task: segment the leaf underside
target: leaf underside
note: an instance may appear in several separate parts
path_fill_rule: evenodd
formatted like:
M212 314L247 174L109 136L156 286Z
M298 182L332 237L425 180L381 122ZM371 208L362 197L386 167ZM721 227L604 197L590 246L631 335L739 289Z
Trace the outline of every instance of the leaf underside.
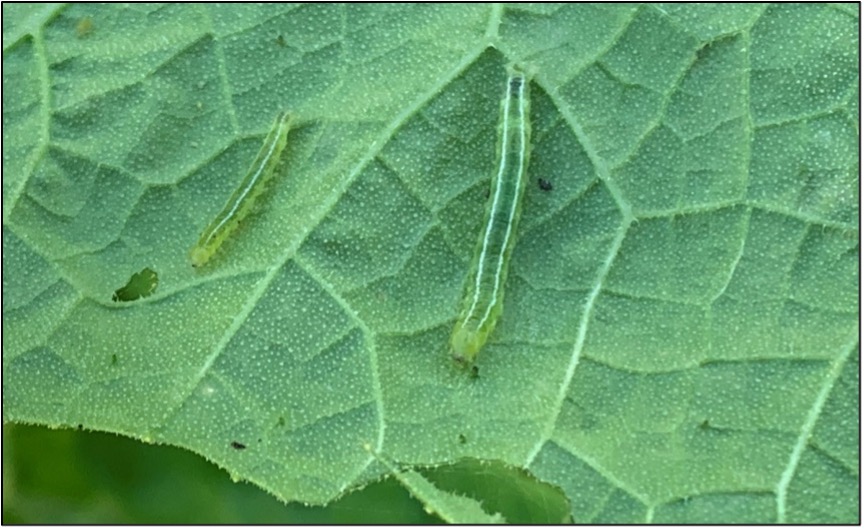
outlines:
M323 504L388 472L363 446L406 467L450 463L466 457L498 460L560 488L569 500L573 522L852 523L858 520L859 16L857 4L282 5L270 4L48 5L3 5L3 422L84 427L189 449L284 500ZM482 220L493 167L499 103L510 63L531 72L532 158L501 319L479 357L476 379L452 365L447 345ZM202 271L190 267L187 252L236 187L279 111L297 117L273 180L251 214ZM145 268L158 277L158 290L136 300L111 300L116 290Z

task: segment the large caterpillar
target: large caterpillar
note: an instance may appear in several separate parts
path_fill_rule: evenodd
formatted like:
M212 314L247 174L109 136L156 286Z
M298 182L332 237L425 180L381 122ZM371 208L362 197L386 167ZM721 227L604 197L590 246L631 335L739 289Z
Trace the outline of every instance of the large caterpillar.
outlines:
M478 353L493 330L502 311L503 293L510 257L515 241L515 233L521 211L521 200L526 184L526 171L530 152L529 91L526 74L512 67L508 76L506 92L501 105L498 152L500 160L497 172L493 179L483 227L476 249L466 287L466 295L461 313L452 333L450 341L453 358L461 364L472 365Z
M227 238L236 230L240 223L252 210L256 200L264 190L267 182L272 176L279 160L280 155L287 143L287 134L290 128L290 118L288 112L282 112L277 118L270 132L265 139L261 148L245 176L238 187L228 200L222 210L204 230L197 243L190 252L190 259L193 266L198 267L205 265Z

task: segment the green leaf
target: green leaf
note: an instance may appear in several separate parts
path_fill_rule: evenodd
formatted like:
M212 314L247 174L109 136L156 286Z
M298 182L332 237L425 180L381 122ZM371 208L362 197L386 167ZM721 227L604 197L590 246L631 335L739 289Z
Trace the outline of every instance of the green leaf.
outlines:
M324 504L387 473L362 445L411 469L474 458L500 461L563 489L574 522L855 522L859 511L858 360L859 210L858 10L855 4L285 5L48 5L3 5L3 422L82 427L189 449L283 500ZM478 358L479 374L474 380L450 363L447 342L483 217L508 63L533 71L530 175L501 320ZM298 119L268 190L205 269L192 269L187 253L243 177L276 115L285 109ZM137 300L113 301L114 293L145 267L158 279L158 289Z
M376 459L385 466L388 471L416 498L422 502L426 511L438 515L447 523L468 524L502 524L507 522L499 513L491 514L484 511L481 503L475 499L446 491L439 488L415 470L402 470L384 457L375 455ZM364 449L371 452L371 446L367 444Z

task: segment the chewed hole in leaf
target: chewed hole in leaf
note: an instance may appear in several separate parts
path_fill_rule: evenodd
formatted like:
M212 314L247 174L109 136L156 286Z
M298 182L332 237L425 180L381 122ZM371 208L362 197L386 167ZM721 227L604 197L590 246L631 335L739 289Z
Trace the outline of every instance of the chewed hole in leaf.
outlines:
M149 268L144 268L139 272L132 275L126 285L116 290L111 298L115 302L128 302L143 298L148 297L154 293L158 285L158 274L153 270Z

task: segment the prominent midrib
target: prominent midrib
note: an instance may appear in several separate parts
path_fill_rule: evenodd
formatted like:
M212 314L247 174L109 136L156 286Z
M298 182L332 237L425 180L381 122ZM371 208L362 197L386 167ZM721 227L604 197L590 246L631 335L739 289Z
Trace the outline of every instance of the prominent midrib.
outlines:
M474 328L482 330L498 300L505 257L512 235L515 215L522 186L522 174L524 170L524 158L526 150L525 111L525 100L524 93L526 81L524 76L518 78L520 82L519 93L519 118L517 122L519 141L517 172L514 174L517 181L513 187L510 195L504 197L502 191L504 187L501 179L509 177L511 172L507 171L513 151L508 145L512 140L510 117L510 108L513 96L509 83L504 105L501 138L501 160L495 180L495 193L485 229L481 251L477 266L472 304L462 324L467 325L474 315L480 302L484 279L490 268L484 267L490 254L490 240L496 225L497 213L503 209L507 209L507 220L504 237L500 242L500 246L493 250L495 261L493 290L482 316Z

